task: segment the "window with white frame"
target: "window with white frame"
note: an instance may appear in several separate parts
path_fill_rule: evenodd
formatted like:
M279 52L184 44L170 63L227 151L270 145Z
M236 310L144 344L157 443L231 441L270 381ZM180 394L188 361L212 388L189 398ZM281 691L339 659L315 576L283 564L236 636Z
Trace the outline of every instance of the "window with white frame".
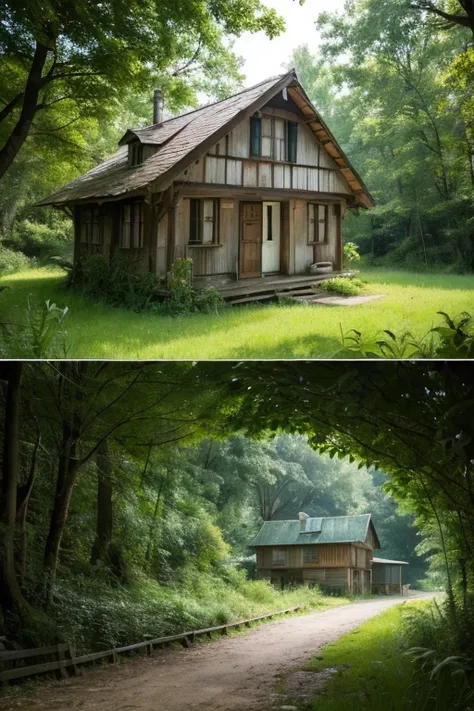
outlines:
M328 205L313 203L308 203L308 243L310 244L327 242L328 222Z
M273 548L272 553L272 564L275 566L286 566L286 550L282 548Z
M307 545L303 547L303 564L307 564L316 563L318 560L318 553L317 546L313 545Z

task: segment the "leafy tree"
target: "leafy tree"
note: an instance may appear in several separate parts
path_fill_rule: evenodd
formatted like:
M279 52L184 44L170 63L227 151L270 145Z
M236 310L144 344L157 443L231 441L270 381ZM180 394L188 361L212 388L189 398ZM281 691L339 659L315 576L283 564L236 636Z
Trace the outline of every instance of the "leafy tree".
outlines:
M228 75L236 76L238 63L223 42L223 35L238 35L244 31L265 31L271 38L283 30L283 23L274 10L267 8L257 0L240 0L230 3L226 0L177 3L152 0L132 3L116 0L98 4L66 3L53 0L24 3L20 0L5 0L0 6L1 94L5 102L0 111L0 124L3 146L0 150L0 179L6 174L37 121L54 123L47 128L49 132L59 130L59 125L70 126L81 117L109 120L124 91L143 90L144 86L169 75L166 88L178 92L186 83L186 78L197 70L209 87L210 76L217 76L216 67L222 70L223 86ZM67 118L65 124L56 124L58 103Z
M473 128L470 110L472 89L467 70L470 54L465 47L468 36L466 32L447 34L426 24L411 8L409 0L386 1L351 0L343 14L322 13L317 20L324 41L319 54L313 57L307 48L298 48L292 60L304 78L311 97L327 114L327 120L373 193L377 204L374 210L358 217L348 216L345 223L345 239L357 241L364 255L375 263L384 262L412 268L428 268L438 264L462 271L471 269L474 258L472 227L473 211Z

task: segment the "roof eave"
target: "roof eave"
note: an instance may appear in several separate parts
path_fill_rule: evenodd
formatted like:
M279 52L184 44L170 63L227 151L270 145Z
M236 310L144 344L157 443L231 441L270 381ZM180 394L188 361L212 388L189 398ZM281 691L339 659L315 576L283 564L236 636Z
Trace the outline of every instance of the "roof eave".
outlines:
M352 173L357 181L360 185L361 189L357 190L352 189L359 202L360 207L367 209L374 207L376 203L358 172L354 169L346 155L327 125L321 117L298 80L293 88L304 100L307 106L312 112L314 116L314 120L310 121L306 124L315 134L315 129L311 129L311 123L319 123L329 139L329 143L333 144L337 150L340 158L346 165L342 167L341 172L344 178L344 171L345 169ZM316 135L316 137L319 141L324 144ZM337 164L337 160L331 155Z

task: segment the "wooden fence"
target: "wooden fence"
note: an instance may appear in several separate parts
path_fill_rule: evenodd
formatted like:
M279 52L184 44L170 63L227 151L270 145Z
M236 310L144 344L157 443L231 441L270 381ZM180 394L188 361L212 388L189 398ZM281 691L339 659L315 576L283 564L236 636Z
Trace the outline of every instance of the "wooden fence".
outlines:
M287 614L301 610L302 605L244 620L159 638L147 637L144 641L133 644L80 656L76 656L75 651L69 643L62 643L47 647L14 651L0 650L0 683L2 683L46 673L55 673L60 678L67 678L69 672L73 674L77 672L77 666L101 659L106 659L114 664L118 655L143 649L147 654L151 654L154 648L177 642L181 643L185 647L190 647L196 638L204 635L211 639L213 633L227 634L229 629L237 629L244 626L249 628L251 623L273 618L274 616Z

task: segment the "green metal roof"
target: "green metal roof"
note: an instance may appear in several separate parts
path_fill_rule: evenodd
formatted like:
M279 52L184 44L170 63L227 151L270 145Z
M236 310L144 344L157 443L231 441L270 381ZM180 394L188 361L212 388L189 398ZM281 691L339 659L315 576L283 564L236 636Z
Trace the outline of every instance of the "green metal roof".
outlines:
M306 518L306 532L301 532L300 520L277 520L264 522L259 532L249 545L254 546L300 545L311 544L346 543L364 543L367 537L372 514L316 518ZM378 545L378 538L374 528L375 537Z

